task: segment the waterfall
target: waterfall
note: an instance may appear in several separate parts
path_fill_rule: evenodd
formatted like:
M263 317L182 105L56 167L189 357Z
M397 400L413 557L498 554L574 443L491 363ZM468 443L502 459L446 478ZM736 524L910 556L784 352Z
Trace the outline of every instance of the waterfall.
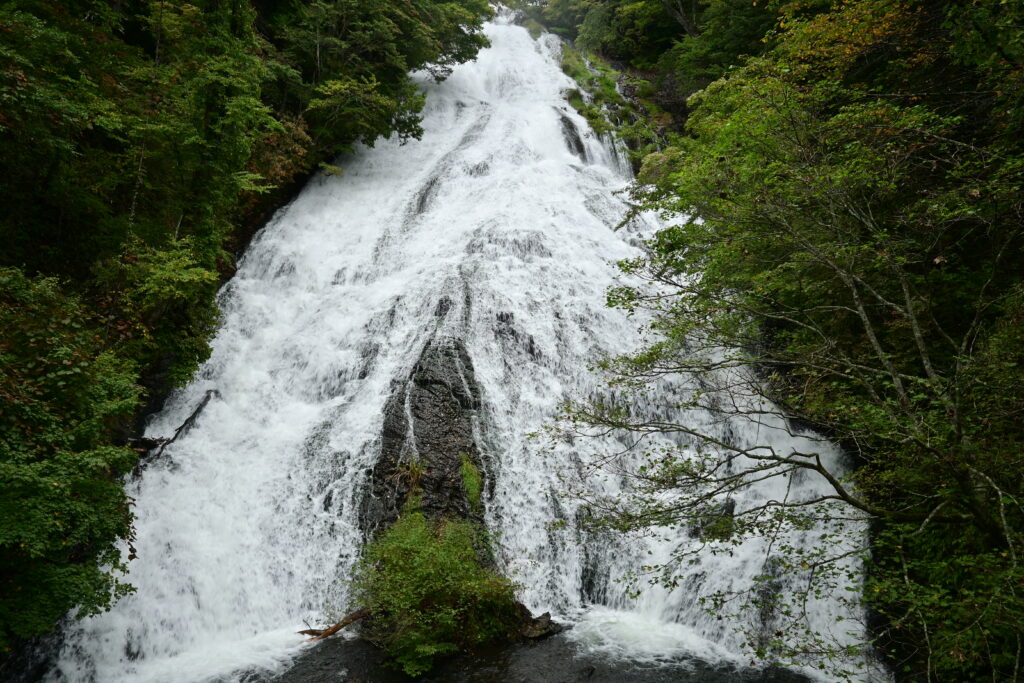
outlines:
M558 471L586 459L589 444L578 443L544 458L529 435L550 422L562 400L602 392L602 380L585 369L598 355L627 353L640 342L636 321L604 305L604 291L614 282L616 261L638 255L638 231L654 229L653 218L616 233L627 206L616 192L629 184L629 170L563 98L574 85L558 68L559 40L547 34L536 40L503 15L485 28L493 45L441 84L422 79L428 93L422 140L405 144L386 139L340 162L344 175L316 178L257 235L219 299L224 318L209 361L148 425L148 436L170 436L207 396L211 398L189 429L129 483L137 517L136 555L128 579L138 590L107 613L69 625L52 680L75 682L238 680L247 671L281 671L305 646L296 631L327 620L347 608L348 581L362 541L358 512L378 453L385 405L432 338L459 338L472 361L480 396L473 427L491 489L484 498L500 568L522 586L520 597L529 608L577 625L568 636L597 651L655 660L683 655L739 663L742 636L695 604L695 589L743 585L764 569L765 545L754 542L685 570L683 591L653 588L634 600L616 579L640 563L662 560L688 538L595 542L572 524L579 503L564 495ZM780 494L773 487L806 487L809 496L820 483L791 481L756 487L737 506ZM740 440L758 438L705 416L689 415ZM816 606L824 629L844 607Z

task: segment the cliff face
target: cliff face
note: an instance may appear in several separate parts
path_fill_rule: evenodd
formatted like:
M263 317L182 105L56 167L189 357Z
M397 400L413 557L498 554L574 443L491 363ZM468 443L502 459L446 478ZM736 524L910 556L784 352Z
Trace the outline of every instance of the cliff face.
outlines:
M369 538L391 525L397 518L411 490L418 489L422 496L419 508L430 519L459 518L482 521L468 498L462 469L467 461L477 472L481 471L480 453L473 435L472 416L479 406L479 397L471 361L461 340L435 337L425 347L411 374L394 392L386 405L382 437L381 455L373 471L369 488L363 501L361 519L364 532Z
M397 385L385 407L380 456L373 470L361 506L361 524L368 543L381 538L403 514L421 513L440 528L450 520L469 520L475 529L484 529L480 496L485 487L480 452L474 435L473 420L481 402L472 364L463 341L437 333L425 346L408 377ZM506 636L512 640L543 638L562 630L547 613L535 618L523 604L515 602L508 618ZM474 533L473 547L478 565L493 570L494 564L489 546L480 533ZM375 613L368 621L370 635L389 632L387 621L379 622ZM444 298L437 309L439 319L447 315L450 303Z

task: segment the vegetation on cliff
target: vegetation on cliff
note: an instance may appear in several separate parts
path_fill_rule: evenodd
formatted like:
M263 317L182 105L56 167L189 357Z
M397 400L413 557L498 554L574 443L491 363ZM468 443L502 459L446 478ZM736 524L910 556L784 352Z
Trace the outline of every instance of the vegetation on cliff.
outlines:
M611 305L654 312L651 343L643 352L608 364L625 387L671 373L689 373L774 402L771 412L795 425L808 425L844 446L856 461L852 475L832 478L833 496L874 523L864 601L879 617L874 642L904 680L1019 680L1024 662L1024 569L1024 491L1020 474L1024 385L1021 354L1024 275L1024 11L1020 4L988 0L928 2L913 0L638 2L553 0L529 11L566 29L579 46L627 63L661 92L652 96L676 117L656 153L646 156L634 195L638 208L659 210L672 224L652 239L646 256L621 265L650 285L621 287L610 294ZM814 452L794 455L768 450L735 450L694 433L707 460L661 451L650 453L634 500L609 501L608 524L623 530L670 522L700 528L732 488L753 477L784 476L803 470L834 476ZM688 433L687 426L640 421L621 405L577 405L574 416L579 422L649 432ZM722 547L744 535L806 523L806 510L779 502L772 516L736 516ZM763 403L717 403L702 393L693 404L769 422ZM827 555L793 558L791 570L842 582ZM754 462L739 478L714 466L723 450L732 462ZM781 640L753 652L768 659L787 656ZM799 662L817 646L809 633L807 651L787 653Z
M379 644L398 666L413 677L431 669L436 657L477 645L516 637L523 618L510 581L482 564L479 551L481 533L476 522L460 519L430 520L421 512L407 506L407 512L366 548L356 588L356 601L370 610L371 618L363 630L364 636Z
M473 366L463 341L440 337L426 343L404 384L396 384L384 410L381 450L363 500L362 527L369 540L358 565L351 601L368 615L360 634L382 647L392 664L414 677L431 669L437 657L494 641L540 636L553 631L551 623L532 619L528 610L516 601L514 584L496 572L483 519L485 476L473 425L480 397Z
M5 333L0 341L0 518L0 651L14 640L47 632L68 609L100 610L125 589L115 581L121 561L116 542L131 539L131 511L118 477L132 467L135 452L115 446L130 434L132 417L142 403L185 381L208 354L207 342L218 320L214 296L220 279L234 269L231 251L244 243L251 228L296 182L358 141L370 144L380 135L417 136L422 98L408 73L422 68L439 79L487 43L479 28L491 10L486 0L383 2L379 0L167 0L16 0L0 4L0 188L5 204L0 220L0 315Z

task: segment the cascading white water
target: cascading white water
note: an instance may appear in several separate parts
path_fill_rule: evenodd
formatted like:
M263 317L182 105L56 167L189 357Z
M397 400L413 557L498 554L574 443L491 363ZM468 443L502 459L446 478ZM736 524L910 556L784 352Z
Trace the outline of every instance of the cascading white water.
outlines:
M521 596L528 607L579 623L573 635L595 647L617 647L630 656L659 657L687 653L712 660L737 658L738 635L694 604L692 593L653 590L633 602L613 579L647 558L664 559L678 542L625 541L613 549L582 546L575 528L553 529L552 521L572 518L577 503L561 495L555 465L539 457L528 435L550 421L560 401L601 391L600 380L585 369L596 355L625 353L638 344L635 322L604 306L604 292L615 276L614 261L637 254L630 233L612 231L627 209L615 192L630 180L611 146L601 143L563 98L573 84L558 68L558 41L549 35L536 40L501 16L485 30L494 44L440 85L424 81L428 94L423 140L404 145L385 140L343 162L344 176L317 178L257 236L219 300L225 316L210 359L190 386L176 394L147 428L150 436L169 436L212 389L217 391L194 425L130 486L136 502L137 555L128 578L139 590L107 613L70 628L54 680L115 682L230 680L248 669L280 670L304 646L296 631L345 609L348 577L361 543L358 514L360 496L378 452L384 404L433 334L462 338L472 359L482 398L477 435L494 488L486 516L497 535L499 562L523 586ZM765 548L755 543L704 563L705 588L742 585L762 570ZM780 494L769 485L750 490L750 502ZM453 311L440 322L434 311L443 296L451 299ZM587 604L594 598L593 573L601 574L601 607ZM817 608L825 625L836 615L825 603Z

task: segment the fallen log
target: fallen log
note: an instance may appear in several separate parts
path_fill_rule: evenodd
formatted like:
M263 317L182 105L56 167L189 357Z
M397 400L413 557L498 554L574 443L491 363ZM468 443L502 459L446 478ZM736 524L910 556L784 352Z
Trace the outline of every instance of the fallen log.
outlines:
M181 436L192 428L199 416L209 403L213 397L220 397L219 391L215 389L211 389L206 391L203 399L188 418L177 429L170 439L162 439L158 450L153 457L158 458L162 455L167 446L171 445Z
M169 440L165 438L155 438L141 437L127 440L126 445L141 455L145 455L155 449L164 445Z
M316 629L309 629L298 632L298 634L312 636L308 641L318 641L330 637L345 627L357 621L370 615L370 609L363 608L348 615L333 626L324 630Z

